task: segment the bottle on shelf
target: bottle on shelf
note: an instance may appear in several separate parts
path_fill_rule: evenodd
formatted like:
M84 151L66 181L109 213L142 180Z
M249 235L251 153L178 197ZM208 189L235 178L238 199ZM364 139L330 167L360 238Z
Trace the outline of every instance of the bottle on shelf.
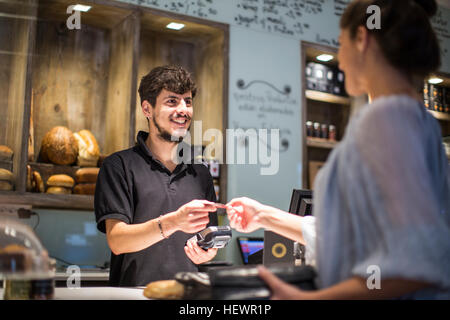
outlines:
M314 122L313 127L313 137L320 138L320 123L318 122Z
M336 141L336 127L333 125L329 125L328 132L328 139L332 141Z
M306 124L306 131L307 137L313 137L313 125L312 121L307 121Z
M320 137L323 139L328 139L329 136L328 131L328 125L326 124L321 124L321 133Z

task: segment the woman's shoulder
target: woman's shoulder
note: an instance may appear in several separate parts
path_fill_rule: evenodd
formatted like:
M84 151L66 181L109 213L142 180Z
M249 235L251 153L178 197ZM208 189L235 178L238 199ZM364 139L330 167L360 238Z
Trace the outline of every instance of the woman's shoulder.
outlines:
M387 133L400 130L414 130L424 126L429 117L423 104L417 100L405 95L396 95L392 96L387 96L378 98L371 103L365 106L364 110L361 112L357 126L357 130L361 132L370 132L370 134L381 133L385 132Z

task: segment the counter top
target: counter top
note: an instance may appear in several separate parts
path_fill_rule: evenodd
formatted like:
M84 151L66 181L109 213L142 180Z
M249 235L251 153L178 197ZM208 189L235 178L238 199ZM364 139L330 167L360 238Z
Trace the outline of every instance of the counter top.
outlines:
M149 300L143 294L144 287L119 288L117 287L83 287L79 288L55 288L54 300ZM3 287L0 290L0 300L3 300Z
M81 270L81 280L84 281L106 281L106 283L109 279L109 271L97 271L91 270L89 271ZM69 276L66 272L56 272L55 275L55 280L58 281L67 280Z

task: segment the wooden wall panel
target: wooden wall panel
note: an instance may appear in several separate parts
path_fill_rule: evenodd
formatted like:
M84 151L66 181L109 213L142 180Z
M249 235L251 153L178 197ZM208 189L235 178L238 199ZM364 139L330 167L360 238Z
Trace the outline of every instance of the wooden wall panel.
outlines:
M106 126L106 138L104 148L104 153L108 154L130 147L130 118L134 105L134 95L131 91L133 87L133 81L136 81L133 66L133 60L137 38L134 35L139 32L139 27L137 15L131 15L115 27L111 32L111 56L109 70L108 86L105 118L102 118Z
M0 85L0 145L6 145L8 140L7 135L8 128L10 121L8 113L8 95L10 84L10 79L12 59L14 58L13 43L12 35L13 33L14 27L10 19L4 18L0 18L0 38L4 40L0 42L0 81L2 85Z
M14 154L13 160L10 168L13 172L15 177L15 191L24 191L24 181L21 181L22 176L23 158L27 155L23 154L23 147L27 142L27 137L23 135L24 119L26 116L27 82L28 66L30 58L30 53L36 14L36 5L34 0L25 0L19 5L15 4L9 7L6 14L22 14L25 18L21 19L12 17L6 18L1 18L0 25L0 33L2 41L0 47L0 81L2 81L0 92L0 143L8 146L13 150ZM3 13L3 3L0 8Z
M201 120L203 132L211 128L223 131L223 125L222 120L224 107L223 106L223 78L224 68L223 45L223 36L209 39L198 45L199 57L196 61L196 73L199 86L198 95L195 108L194 120Z
M33 104L35 144L35 156L38 154L42 139L46 133L55 126L65 126L74 132L84 129L90 129L98 141L102 152L105 144L104 118L106 110L106 90L108 82L108 70L110 49L107 31L83 25L80 30L69 30L54 22L38 22L34 69L33 74Z

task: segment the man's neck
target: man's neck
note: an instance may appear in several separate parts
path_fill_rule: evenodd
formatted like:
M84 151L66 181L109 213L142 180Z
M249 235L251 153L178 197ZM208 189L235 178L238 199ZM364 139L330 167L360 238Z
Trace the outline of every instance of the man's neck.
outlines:
M146 140L146 144L149 149L154 157L160 161L167 169L172 172L176 167L176 163L173 162L172 157L173 151L177 146L178 142L170 142L163 139L155 134L150 132Z

